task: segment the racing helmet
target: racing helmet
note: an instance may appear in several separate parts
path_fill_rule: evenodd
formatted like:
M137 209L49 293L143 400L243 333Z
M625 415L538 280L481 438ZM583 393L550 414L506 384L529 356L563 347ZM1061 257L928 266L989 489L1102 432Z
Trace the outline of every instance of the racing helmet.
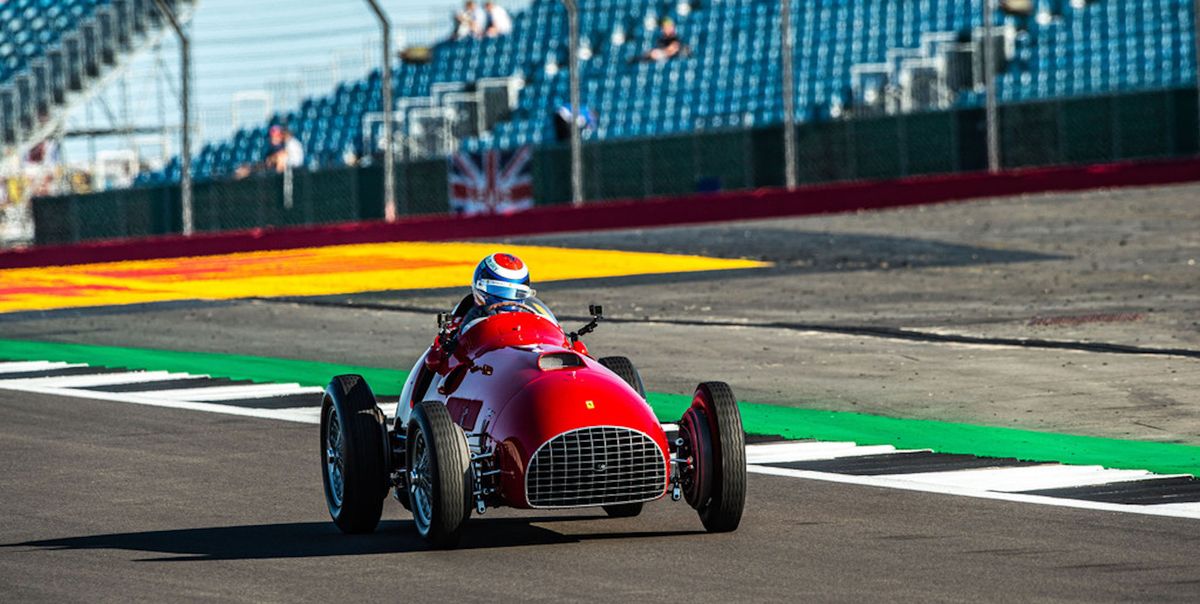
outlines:
M535 292L530 286L529 270L523 261L514 255L505 253L495 253L487 256L477 265L472 284L472 290L476 303L482 307L503 302L521 302L533 296Z

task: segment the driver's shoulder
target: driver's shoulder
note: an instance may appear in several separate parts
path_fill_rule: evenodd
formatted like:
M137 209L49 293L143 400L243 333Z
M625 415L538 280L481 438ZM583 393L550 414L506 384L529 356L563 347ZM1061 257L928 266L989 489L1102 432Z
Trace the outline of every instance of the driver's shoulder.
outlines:
M456 317L463 317L471 310L477 306L473 293L467 293L454 308L451 314Z

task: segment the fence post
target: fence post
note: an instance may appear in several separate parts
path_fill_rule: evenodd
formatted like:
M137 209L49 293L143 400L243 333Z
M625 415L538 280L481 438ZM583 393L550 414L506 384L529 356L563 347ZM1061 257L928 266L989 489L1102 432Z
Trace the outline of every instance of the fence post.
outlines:
M996 61L994 39L995 0L983 0L984 19L984 80L986 91L986 140L988 155L988 170L993 173L1001 171L1001 157L999 135L998 108L995 67Z
M180 43L181 65L181 111L182 115L181 136L181 211L183 235L190 236L194 233L190 133L191 129L190 112L190 89L191 73L190 40L173 11L164 0L154 0L156 7L168 21L178 38Z
M1195 81L1197 96L1197 119L1198 137L1200 137L1200 0L1195 0L1193 4L1193 29L1194 51L1193 62L1196 68Z
M399 214L396 202L395 188L393 136L393 93L391 55L391 25L386 13L376 0L366 0L378 19L381 33L382 55L382 84L384 164L384 212L385 222L395 222Z
M781 6L782 66L782 97L784 116L784 140L785 184L790 191L798 186L798 170L796 152L795 110L794 90L793 49L794 42L791 24L791 0L781 0Z
M580 73L579 75L580 62L578 54L579 38L579 20L577 0L562 0L568 12L569 30L569 78L571 111L570 146L571 150L572 204L578 206L583 204L583 172L582 141L580 128L581 106Z

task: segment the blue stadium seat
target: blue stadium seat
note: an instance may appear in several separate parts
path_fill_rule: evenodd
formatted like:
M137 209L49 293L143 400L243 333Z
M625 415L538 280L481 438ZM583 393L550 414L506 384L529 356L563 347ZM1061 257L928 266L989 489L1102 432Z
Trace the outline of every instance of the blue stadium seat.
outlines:
M664 135L708 127L744 128L782 121L778 0L710 0L695 3L689 14L676 14L678 3L656 0L609 0L583 12L580 33L593 54L582 69L583 103L600 114L592 140ZM1053 19L1004 17L1020 28L1011 62L998 79L999 98L1005 102L1186 86L1195 84L1196 64L1192 0L1097 0L1076 8L1060 0L1035 0L1036 12L1053 11ZM926 34L955 34L965 41L982 25L981 0L842 0L793 3L795 88L798 119L830 119L850 98L852 66L887 62L894 51L921 49ZM528 9L514 13L514 33L501 39L448 41L437 45L429 65L398 64L394 72L395 99L429 96L434 85L523 73L526 83L511 121L498 124L492 133L461 141L464 151L553 142L550 114L568 100L566 14L559 0L535 0ZM285 117L318 165L340 162L343 149L375 149L382 129L375 125L364 135L365 115L382 110L382 78L377 70L362 80L342 83L329 96L304 100L294 114ZM673 17L692 55L663 64L629 62L652 45L657 33L645 24L661 17ZM266 144L266 126L237 134L230 143L237 153L211 153L210 175L229 174L235 166L217 164L260 156ZM0 74L23 61L29 27L0 26ZM22 9L50 24L62 11L44 16L36 0L13 0L0 6L0 24L9 22ZM959 92L954 104L959 107L981 106L984 96L970 89ZM48 2L84 11L96 0ZM159 177L178 178L178 162L169 165Z

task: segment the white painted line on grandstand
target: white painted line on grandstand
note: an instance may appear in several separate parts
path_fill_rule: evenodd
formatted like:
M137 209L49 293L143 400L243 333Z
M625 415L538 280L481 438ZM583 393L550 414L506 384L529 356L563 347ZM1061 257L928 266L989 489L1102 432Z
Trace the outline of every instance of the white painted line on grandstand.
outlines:
M1122 470L1106 469L1100 466L1079 466L1048 464L1037 466L975 469L952 471L890 475L892 478L925 485L944 486L1005 492L1014 492L1077 487L1150 479L1178 477L1182 475L1160 475L1142 470Z
M0 374L40 371L45 371L87 366L84 364L74 364L63 362L33 361L22 361L20 362L6 362L0 363Z
M78 388L100 386L156 382L206 376L196 376L180 373L170 373L166 371L137 371L135 372L96 374L32 378L24 378L9 380L0 379L0 385L11 383L17 383L26 385L65 388Z
M1128 505L1013 493L991 491L942 485L926 484L903 480L903 475L881 476L861 476L779 468L750 464L747 468L752 473L894 489L986 499L1081 509L1139 514L1155 516L1200 519L1200 507L1188 507L1184 504L1144 505Z
M822 460L872 455L899 454L918 452L929 452L929 450L897 450L894 446L886 445L860 446L852 442L782 442L751 445L747 445L747 463L758 464L799 461Z
M321 393L324 389L317 387L303 387L296 383L284 384L257 384L205 387L182 389L150 391L143 391L136 393L144 397L186 401L207 402L241 399L264 398L297 394Z

